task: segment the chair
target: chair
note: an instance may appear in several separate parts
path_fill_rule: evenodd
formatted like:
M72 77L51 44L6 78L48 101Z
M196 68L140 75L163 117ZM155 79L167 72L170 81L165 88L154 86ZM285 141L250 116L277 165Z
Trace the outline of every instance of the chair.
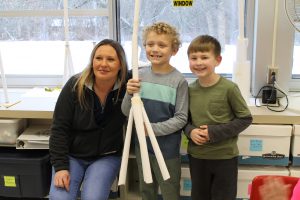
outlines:
M289 184L291 185L290 190L290 194L289 198L291 198L293 191L293 189L297 183L299 179L300 178L288 176L270 175L259 175L261 176L256 176L252 181L252 183L250 195L250 200L261 200L260 194L259 193L259 189L264 183L264 179L270 177L275 177L273 178L279 177L283 180L285 184Z

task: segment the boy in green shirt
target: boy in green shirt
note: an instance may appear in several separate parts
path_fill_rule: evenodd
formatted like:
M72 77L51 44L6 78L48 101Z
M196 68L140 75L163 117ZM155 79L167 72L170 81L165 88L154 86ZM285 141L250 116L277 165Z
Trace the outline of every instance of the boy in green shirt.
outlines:
M237 184L238 162L238 149L237 144L238 134L248 127L252 122L252 117L245 101L237 85L231 81L226 79L215 73L215 69L222 61L220 44L217 39L208 35L203 35L195 38L188 47L188 55L190 70L199 78L189 85L189 109L190 119L185 129L185 133L189 139L188 149L190 169L192 184L192 190L191 195L193 200L236 200Z

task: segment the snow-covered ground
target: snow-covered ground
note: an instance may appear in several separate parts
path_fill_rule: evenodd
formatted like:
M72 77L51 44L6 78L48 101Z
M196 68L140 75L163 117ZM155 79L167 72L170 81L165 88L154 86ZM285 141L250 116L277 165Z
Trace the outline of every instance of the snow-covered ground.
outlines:
M27 75L31 74L38 75L54 75L63 74L64 68L64 64L65 44L63 41L45 42L28 41L24 42L0 42L0 48L2 56L2 61L4 68L6 74L23 74ZM88 64L90 53L93 47L93 43L89 41L85 42L79 41L81 42L70 42L72 59L75 72L79 72ZM221 65L216 69L218 73L223 73L232 74L233 62L236 56L236 49L234 45L226 45L222 55L223 59ZM171 64L183 73L190 73L187 56L187 50L189 43L183 43L177 54L171 60ZM300 46L294 46L294 61L293 74L300 74L300 57L295 55L300 55ZM123 46L126 52L129 66L131 66L131 41L127 41ZM142 64L146 62L141 61Z

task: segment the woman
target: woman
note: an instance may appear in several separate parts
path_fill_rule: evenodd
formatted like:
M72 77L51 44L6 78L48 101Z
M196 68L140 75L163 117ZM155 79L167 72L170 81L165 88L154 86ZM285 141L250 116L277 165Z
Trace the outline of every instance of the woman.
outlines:
M49 147L51 162L53 169L52 180L50 192L50 199L56 200L60 199L65 200L72 200L77 199L82 183L81 194L81 199L86 200L104 200L108 199L111 186L119 171L123 141L123 124L126 118L121 111L121 103L125 92L125 88L127 77L127 65L125 53L121 45L117 42L106 38L96 45L91 54L89 65L80 73L70 78L63 88L59 96L55 107Z

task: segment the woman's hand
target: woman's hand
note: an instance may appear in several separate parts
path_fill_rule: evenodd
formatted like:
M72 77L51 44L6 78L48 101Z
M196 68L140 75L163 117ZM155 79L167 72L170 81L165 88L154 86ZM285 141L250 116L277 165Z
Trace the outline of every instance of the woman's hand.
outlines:
M135 94L133 93L138 93L140 89L140 82L139 80L131 79L129 81L128 79L127 86L127 93L131 95Z
M64 188L68 191L69 191L70 183L70 175L68 170L60 170L55 173L54 180L54 184L55 186L60 188Z

